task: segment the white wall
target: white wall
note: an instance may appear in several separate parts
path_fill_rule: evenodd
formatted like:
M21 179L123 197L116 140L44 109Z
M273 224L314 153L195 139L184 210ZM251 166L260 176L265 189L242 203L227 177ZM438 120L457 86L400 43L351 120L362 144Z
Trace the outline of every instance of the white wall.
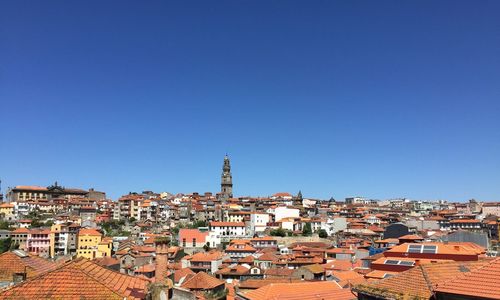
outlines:
M284 218L292 217L293 218L298 218L299 216L299 209L290 208L286 207L277 207L275 210L275 220L278 221Z

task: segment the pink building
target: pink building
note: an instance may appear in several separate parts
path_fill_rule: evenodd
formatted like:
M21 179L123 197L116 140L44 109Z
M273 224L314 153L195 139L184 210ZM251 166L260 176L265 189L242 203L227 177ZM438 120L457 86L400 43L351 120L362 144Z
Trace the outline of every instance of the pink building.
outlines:
M26 245L27 252L35 253L41 256L49 255L50 243L50 229L31 229L28 234Z

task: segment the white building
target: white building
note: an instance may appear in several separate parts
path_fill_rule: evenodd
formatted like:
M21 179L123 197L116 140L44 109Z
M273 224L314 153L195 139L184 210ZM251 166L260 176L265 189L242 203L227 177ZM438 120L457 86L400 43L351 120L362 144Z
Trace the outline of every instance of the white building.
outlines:
M500 202L487 202L482 204L482 211L481 215L484 217L491 215L494 215L500 217Z
M280 221L281 219L288 218L299 218L299 209L284 207L276 207L274 211L275 217L275 221Z
M334 218L330 218L324 223L322 223L322 229L324 229L328 234L330 236L340 231L343 231L347 229L347 219L343 217L336 217Z
M210 244L208 245L212 248L215 248L222 243L221 236L219 235L215 232L209 231L209 235L206 238L206 242Z
M311 207L315 207L315 206L317 202L316 200L307 199L303 199L302 202L303 207L309 208Z
M252 233L252 235L258 232L262 232L266 230L267 226L267 223L270 222L270 218L269 214L265 213L252 213L250 216L250 230Z
M348 204L370 204L371 202L372 201L363 197L348 197L350 198L345 198L345 203Z
M223 239L226 238L226 239L241 238L247 237L246 227L245 223L241 222L218 222L212 221L214 222L210 222L209 230L219 236Z

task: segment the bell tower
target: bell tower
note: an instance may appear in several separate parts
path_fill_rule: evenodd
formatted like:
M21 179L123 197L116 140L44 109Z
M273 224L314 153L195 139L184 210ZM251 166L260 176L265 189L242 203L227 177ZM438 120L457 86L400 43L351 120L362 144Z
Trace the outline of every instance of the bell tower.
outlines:
M221 178L221 198L226 200L233 197L233 192L232 187L233 189L231 170L229 156L228 158L227 153L224 158L224 159Z

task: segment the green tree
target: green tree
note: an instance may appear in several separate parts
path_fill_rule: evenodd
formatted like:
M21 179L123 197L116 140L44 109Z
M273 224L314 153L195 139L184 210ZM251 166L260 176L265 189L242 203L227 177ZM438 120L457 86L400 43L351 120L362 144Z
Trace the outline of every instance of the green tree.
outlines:
M45 223L40 220L41 219L35 218L31 220L30 228L37 228L41 227L45 225Z
M0 221L0 229L5 230L10 230L10 223L6 221Z
M12 239L10 237L5 239L0 239L0 253L3 253L11 249Z
M210 249L209 242L207 242L203 247L206 252L210 251L211 247Z
M305 223L304 228L303 226L303 230L302 232L303 236L310 236L312 234L312 230L311 225L310 223Z
M288 234L286 232L283 228L279 227L281 228L274 229L270 231L270 235L273 236L277 236L284 237Z
M188 224L188 228L192 228L193 229L201 227L207 227L208 225L207 221L203 220L199 220L189 225Z
M19 249L19 244L17 243L11 243L10 245L10 249L8 250L15 250Z
M159 237L155 237L155 244L157 245L162 244L166 245L170 244L170 237L166 236L157 236Z
M319 237L322 238L327 238L328 236L328 232L327 234L326 230L322 229L320 229L318 233Z

